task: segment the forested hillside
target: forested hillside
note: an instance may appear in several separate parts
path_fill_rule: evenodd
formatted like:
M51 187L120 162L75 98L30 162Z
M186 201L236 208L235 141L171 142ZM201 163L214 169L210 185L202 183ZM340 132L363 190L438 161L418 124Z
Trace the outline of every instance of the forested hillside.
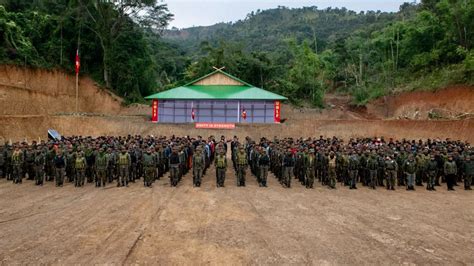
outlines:
M474 2L463 0L423 0L419 5L405 3L396 14L373 11L357 13L346 9L321 9L310 7L297 9L279 8L253 12L236 23L222 23L207 27L164 30L173 16L160 0L133 0L109 2L94 0L44 0L26 1L0 0L0 62L46 68L61 68L73 72L75 52L78 47L81 57L81 74L89 74L97 81L132 102L141 101L143 96L181 84L212 71L212 67L226 67L226 71L255 85L288 96L294 104L309 104L320 107L324 105L322 99L325 92L334 90L352 94L356 104L364 104L369 100L397 90L432 89L452 84L474 83Z

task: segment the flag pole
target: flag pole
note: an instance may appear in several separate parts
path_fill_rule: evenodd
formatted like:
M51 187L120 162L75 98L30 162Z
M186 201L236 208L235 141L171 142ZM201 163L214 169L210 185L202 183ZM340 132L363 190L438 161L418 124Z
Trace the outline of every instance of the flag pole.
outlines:
M76 71L76 90L75 105L75 112L77 116L78 113L78 71Z

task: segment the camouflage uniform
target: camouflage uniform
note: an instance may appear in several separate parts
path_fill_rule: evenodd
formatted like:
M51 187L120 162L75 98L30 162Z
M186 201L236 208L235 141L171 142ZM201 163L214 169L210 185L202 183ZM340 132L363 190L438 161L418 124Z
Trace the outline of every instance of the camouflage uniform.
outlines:
M266 187L267 185L267 180L269 167L270 163L270 159L269 157L263 149L261 152L261 154L258 159L259 175L259 186L262 187Z
M23 153L19 150L15 150L12 155L12 176L13 182L17 184L21 184L22 182L22 173L23 157Z
M150 149L147 152L142 155L142 162L144 169L144 186L149 187L153 186L152 185L154 175L155 167L155 159L152 154Z
M237 186L245 186L245 181L246 169L248 164L247 159L247 155L244 150L243 148L240 148L238 153L236 154L237 168Z
M62 187L64 183L65 172L66 166L66 159L62 153L58 153L54 158L54 163L56 178L55 177L57 187L61 186Z
M129 170L131 165L131 161L130 156L124 149L118 156L119 174L118 182L117 185L118 187L123 186L128 186L129 174Z
M86 161L85 158L81 152L78 152L75 157L75 187L81 187L84 185Z
M105 187L107 182L107 174L108 160L106 155L102 149L96 157L95 156L96 182L96 187L101 187L101 186Z
M222 154L217 155L215 159L216 175L216 179L217 179L216 183L217 187L224 187L225 177L225 175L227 167L227 159L224 153L220 153Z
M193 166L192 164L193 172L193 185L196 187L200 187L202 179L203 171L205 164L205 162L201 149L197 149L195 153L193 155ZM217 175L217 170L216 173Z
M35 183L36 185L40 185L42 186L44 182L44 178L45 172L44 173L45 163L45 155L43 152L39 151L37 151L37 153L35 157L34 168L35 166Z

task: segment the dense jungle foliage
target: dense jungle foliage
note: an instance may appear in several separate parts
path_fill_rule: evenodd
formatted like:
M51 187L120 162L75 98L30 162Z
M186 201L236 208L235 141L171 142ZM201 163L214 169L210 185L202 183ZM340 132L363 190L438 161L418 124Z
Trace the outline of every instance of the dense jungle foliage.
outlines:
M92 0L0 0L0 63L24 65L45 68L61 68L73 72L75 54L78 47L81 55L81 74L89 74L97 81L131 102L142 101L143 96L179 85L213 71L212 67L225 67L226 71L254 85L289 97L293 103L323 107L323 96L328 90L352 94L356 104L364 104L369 100L397 90L432 89L452 84L474 83L474 0L424 0L419 4L404 3L396 13L372 11L358 13L342 8L320 10L316 7L293 9L283 7L250 13L245 19L232 23L220 23L212 26L165 30L173 16L160 0L128 0L114 1Z

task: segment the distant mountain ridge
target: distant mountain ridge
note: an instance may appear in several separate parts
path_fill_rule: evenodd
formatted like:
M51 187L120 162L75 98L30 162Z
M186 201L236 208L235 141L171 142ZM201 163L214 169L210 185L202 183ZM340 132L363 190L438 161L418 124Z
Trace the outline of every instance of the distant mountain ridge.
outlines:
M314 7L292 8L282 7L249 13L247 17L234 23L220 23L210 26L199 26L176 30L165 30L164 39L173 42L178 42L190 52L197 52L201 42L206 41L211 44L216 44L221 40L240 43L248 51L277 51L281 46L286 38L294 38L298 40L309 39L313 40L313 46L319 50L325 49L328 43L337 41L337 39L346 37L355 31L369 27L381 27L397 19L398 13L377 12L373 11L357 13L345 8L330 8L321 10Z

